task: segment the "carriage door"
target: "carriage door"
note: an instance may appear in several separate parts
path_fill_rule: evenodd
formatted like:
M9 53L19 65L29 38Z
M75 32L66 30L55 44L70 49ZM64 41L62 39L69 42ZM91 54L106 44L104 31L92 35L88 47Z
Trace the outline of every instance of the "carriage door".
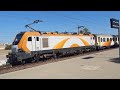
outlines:
M100 45L100 37L98 37L98 45Z
M92 36L91 36L90 40L90 44L93 45L93 40L94 40Z
M36 37L36 46L35 44L36 48L35 46L36 51L39 51L40 49L40 38L38 37Z

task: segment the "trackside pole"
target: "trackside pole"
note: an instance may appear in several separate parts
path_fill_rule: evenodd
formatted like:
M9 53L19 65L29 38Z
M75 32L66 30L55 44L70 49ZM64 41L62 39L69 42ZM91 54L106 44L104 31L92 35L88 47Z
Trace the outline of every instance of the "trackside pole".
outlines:
M119 20L112 18L110 20L111 29L112 28L118 29L118 33L119 43L119 62L120 60L120 27Z
M119 60L120 58L120 25L118 29L118 33L119 43Z

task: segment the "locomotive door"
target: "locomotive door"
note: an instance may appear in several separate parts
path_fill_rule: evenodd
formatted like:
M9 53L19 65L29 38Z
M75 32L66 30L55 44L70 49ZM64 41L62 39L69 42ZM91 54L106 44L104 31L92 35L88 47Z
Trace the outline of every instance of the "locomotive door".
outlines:
M40 50L40 38L38 37L36 37L35 49L36 51Z
M30 37L32 36L28 37L27 46L31 52L32 50L32 37Z
M40 38L35 36L32 36L33 41L32 42L32 47L33 45L32 49L33 51L37 51L40 50Z

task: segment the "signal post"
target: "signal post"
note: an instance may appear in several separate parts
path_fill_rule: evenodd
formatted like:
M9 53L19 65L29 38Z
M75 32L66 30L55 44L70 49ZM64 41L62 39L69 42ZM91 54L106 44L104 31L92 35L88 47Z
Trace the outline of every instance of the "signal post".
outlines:
M118 35L119 41L118 39L119 43L119 61L120 59L120 31L119 20L112 18L110 20L111 28L119 29L118 30Z

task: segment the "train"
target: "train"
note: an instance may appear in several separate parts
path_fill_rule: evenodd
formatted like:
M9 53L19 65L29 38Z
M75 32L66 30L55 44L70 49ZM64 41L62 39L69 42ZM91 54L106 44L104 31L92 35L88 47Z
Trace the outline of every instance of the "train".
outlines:
M119 46L119 40L118 35L114 35L96 34L91 34L87 35L81 34L69 34L50 32L42 33L39 31L24 31L26 32L21 32L17 34L12 44L11 52L8 53L8 55L6 55L7 59L7 63L12 64L10 65L15 65L18 63L24 64L28 61L32 62L33 61L38 61L43 60L48 57L57 58L58 58L61 56L73 54L77 54L86 52L98 50L106 48L115 47Z

